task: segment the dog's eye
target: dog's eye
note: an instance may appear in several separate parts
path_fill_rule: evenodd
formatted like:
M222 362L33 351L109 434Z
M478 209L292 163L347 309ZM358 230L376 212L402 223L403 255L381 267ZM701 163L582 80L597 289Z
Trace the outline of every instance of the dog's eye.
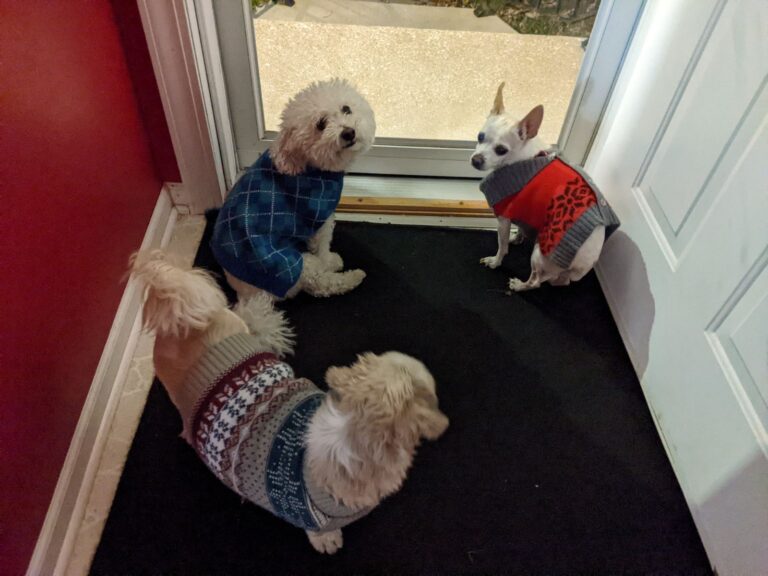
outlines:
M485 139L485 134L481 132L480 134L479 132L477 139L479 143L482 143Z
M321 131L325 130L325 129L327 125L327 119L324 117L319 120L316 125L317 130Z
M501 146L497 146L493 149L497 155L501 156L505 155L508 151L507 147Z
M346 115L348 115L352 112L350 107L346 105L344 105L341 109L342 113Z

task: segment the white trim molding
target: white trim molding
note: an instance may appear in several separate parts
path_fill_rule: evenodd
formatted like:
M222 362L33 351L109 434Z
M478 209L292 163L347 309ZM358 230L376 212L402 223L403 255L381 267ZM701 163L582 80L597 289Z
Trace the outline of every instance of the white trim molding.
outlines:
M214 148L205 107L209 99L202 92L204 73L198 73L199 62L195 51L184 0L153 1L149 0L138 0L140 14L173 146L180 172L183 186L172 190L172 200L184 213L201 214L207 209L221 205L224 185L218 151Z
M27 576L46 576L63 574L69 562L78 528L81 524L98 466L141 328L140 316L142 293L133 280L129 280L124 292L81 413L42 528L27 571ZM141 251L166 246L169 242L178 213L172 204L168 187L163 187L141 245Z

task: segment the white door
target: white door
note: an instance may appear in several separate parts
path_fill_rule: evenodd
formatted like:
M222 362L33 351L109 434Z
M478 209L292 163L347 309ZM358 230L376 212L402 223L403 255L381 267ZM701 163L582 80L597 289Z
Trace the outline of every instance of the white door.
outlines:
M647 4L605 118L586 165L622 219L621 231L607 243L597 271L638 373L645 394L712 563L719 575L768 575L768 0L650 0Z

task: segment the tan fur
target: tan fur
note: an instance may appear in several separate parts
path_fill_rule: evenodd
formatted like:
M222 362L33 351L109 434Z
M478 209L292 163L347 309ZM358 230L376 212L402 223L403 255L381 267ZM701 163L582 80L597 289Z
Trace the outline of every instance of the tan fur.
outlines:
M234 334L248 332L245 323L230 310L222 309L212 317L210 327L204 331L192 330L186 336L180 337L160 333L156 335L153 353L153 360L156 374L165 387L175 405L178 390L183 386L189 372L197 363L207 348Z
M146 253L137 253L132 256L129 262L135 278L145 287L145 299L143 311L143 321L145 329L177 336L186 336L189 330L204 330L209 326L211 313L226 306L226 299L211 275L205 270L185 270L175 264L169 255L159 250Z
M345 462L309 448L308 459L312 478L344 504L353 508L375 506L384 498L400 488L412 463L420 438L437 439L448 426L448 418L439 410L433 378L420 362L401 354L391 352L380 356L369 353L359 356L358 361L350 367L332 367L327 371L326 380L331 390L332 401L339 411L349 416L347 435L348 449L355 456Z
M493 115L499 115L503 114L505 110L503 98L503 90L506 82L501 82L497 90L497 91L493 106L490 113Z
M295 175L299 174L305 170L308 160L307 156L303 151L303 140L295 137L296 128L286 128L280 131L272 147L273 160L276 168L281 172L288 175Z

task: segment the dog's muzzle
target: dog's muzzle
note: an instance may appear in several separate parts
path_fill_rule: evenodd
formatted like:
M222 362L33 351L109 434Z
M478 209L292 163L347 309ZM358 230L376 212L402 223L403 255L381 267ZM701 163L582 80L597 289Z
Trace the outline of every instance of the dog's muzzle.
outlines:
M344 148L348 148L354 145L356 141L356 131L352 128L344 128L341 133L340 137Z
M485 162L485 158L480 154L476 154L471 157L471 163L474 168L480 170L482 170Z

